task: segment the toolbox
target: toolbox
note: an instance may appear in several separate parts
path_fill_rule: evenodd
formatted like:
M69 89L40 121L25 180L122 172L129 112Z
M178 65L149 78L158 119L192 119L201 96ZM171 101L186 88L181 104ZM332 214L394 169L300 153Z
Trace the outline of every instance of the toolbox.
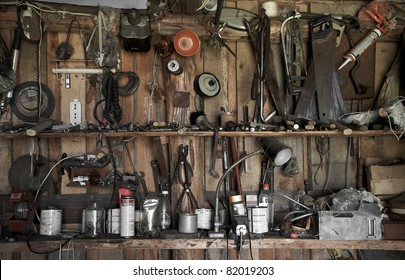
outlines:
M380 211L378 205L374 203L362 203L357 211L319 211L319 240L377 240L382 239L382 228L381 224L382 220Z

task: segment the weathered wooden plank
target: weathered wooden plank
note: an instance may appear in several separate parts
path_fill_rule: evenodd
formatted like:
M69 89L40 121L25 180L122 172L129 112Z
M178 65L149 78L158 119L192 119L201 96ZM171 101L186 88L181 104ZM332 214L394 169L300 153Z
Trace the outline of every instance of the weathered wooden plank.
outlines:
M2 164L2 168L0 168L0 174L1 178L8 178L8 170L12 163L12 147L11 149L12 140L8 139L0 139L0 161ZM0 194L5 195L5 194L9 194L11 190L11 188L8 183L8 180L1 180L0 185Z

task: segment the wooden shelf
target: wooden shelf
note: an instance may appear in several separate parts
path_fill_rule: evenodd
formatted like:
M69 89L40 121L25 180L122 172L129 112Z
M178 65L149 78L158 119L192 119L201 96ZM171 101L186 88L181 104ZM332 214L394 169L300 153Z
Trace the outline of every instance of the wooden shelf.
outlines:
M340 131L328 130L326 131L281 131L277 132L271 131L259 131L255 132L235 131L220 131L218 136L229 137L365 137L392 136L394 137L393 132L380 130L356 131L349 135L345 135ZM103 137L122 137L126 138L135 137L158 137L162 136L171 137L209 137L215 134L211 131L194 131L179 133L176 131L136 131L134 132L103 132ZM46 138L78 137L99 137L99 132L81 132L59 133L49 133L45 132L38 135L37 137ZM0 133L0 138L11 138L32 137L24 134ZM395 131L396 135L401 135L402 131Z
M74 238L75 248L92 249L125 249L129 248L138 249L172 249L176 250L180 249L184 250L205 249L235 249L236 246L233 240L219 239L200 238L190 239L128 239L117 237L93 239L87 238ZM351 249L374 250L388 250L405 251L405 240L365 240L337 241L310 239L263 238L250 240L252 248L261 249ZM40 235L40 240L30 241L30 245L33 250L44 252L53 250L59 247L60 239L50 238L47 239ZM16 242L12 243L2 243L0 247L0 253L22 252L29 251L29 249L26 242ZM249 242L245 242L242 248L249 248Z

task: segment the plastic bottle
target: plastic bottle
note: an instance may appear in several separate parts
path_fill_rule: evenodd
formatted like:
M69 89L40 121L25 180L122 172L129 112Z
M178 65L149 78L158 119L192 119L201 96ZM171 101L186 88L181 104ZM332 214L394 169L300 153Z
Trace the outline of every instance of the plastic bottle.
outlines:
M270 190L270 186L268 183L264 183L261 191L259 197L259 206L263 207L267 207L267 219L270 229L273 225L274 221L274 210L273 195Z
M171 224L171 218L172 214L170 200L168 195L168 191L162 191L161 195L159 199L159 221L160 229L162 230L166 230L170 228Z

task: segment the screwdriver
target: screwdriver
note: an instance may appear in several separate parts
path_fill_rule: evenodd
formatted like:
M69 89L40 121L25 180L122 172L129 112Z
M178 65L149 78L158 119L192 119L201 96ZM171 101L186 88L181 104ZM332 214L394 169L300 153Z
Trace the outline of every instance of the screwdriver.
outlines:
M353 62L370 46L383 34L381 30L377 26L369 32L362 40L347 53L344 57L346 59L342 65L337 69L340 70L344 67L351 62Z

